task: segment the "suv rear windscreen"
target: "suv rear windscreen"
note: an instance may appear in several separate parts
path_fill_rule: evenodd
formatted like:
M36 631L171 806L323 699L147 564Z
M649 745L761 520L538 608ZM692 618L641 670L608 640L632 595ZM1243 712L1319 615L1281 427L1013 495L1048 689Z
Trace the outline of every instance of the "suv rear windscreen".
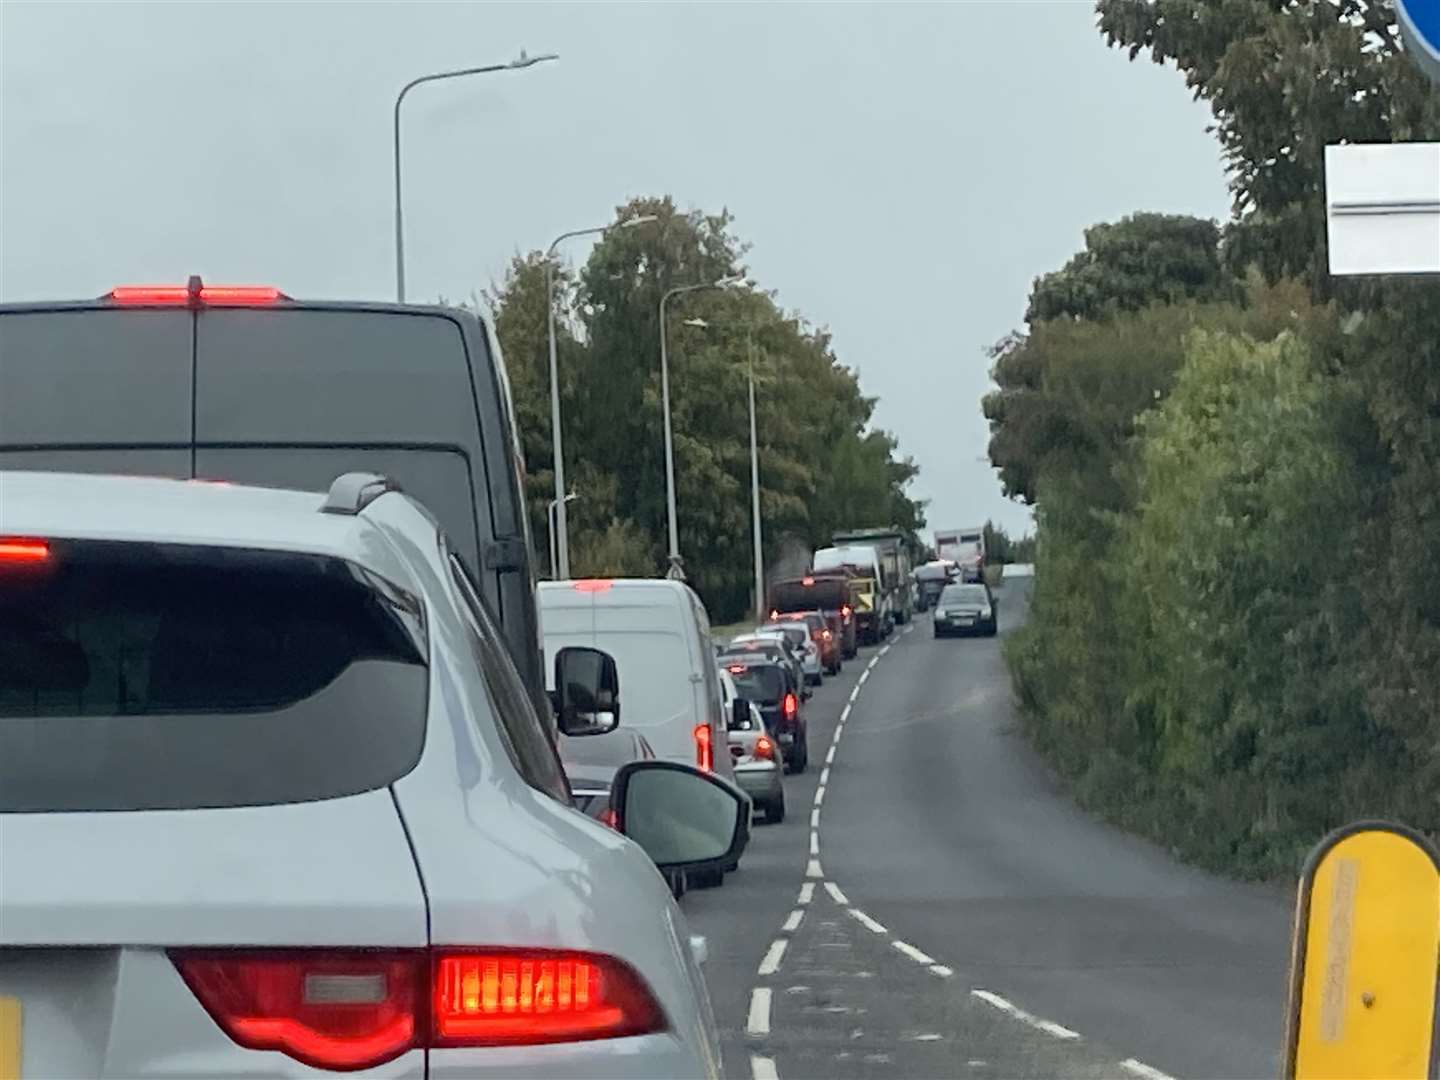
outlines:
M385 786L414 768L424 743L427 700L426 646L418 603L398 588L339 558L309 554L188 545L50 540L44 558L0 562L0 811L138 810L263 805L333 798Z
M779 702L784 692L784 676L776 667L768 666L748 667L738 671L735 665L729 669L739 696L760 705L773 705Z

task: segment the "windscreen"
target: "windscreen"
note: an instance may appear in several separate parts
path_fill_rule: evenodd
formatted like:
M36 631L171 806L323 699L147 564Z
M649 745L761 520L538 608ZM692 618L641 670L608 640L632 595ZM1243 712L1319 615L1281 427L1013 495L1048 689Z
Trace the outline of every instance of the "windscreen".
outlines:
M758 704L771 705L778 703L784 691L784 680L780 670L771 666L745 668L741 671L730 670L735 682L739 696Z
M414 767L424 740L428 680L419 607L410 596L342 559L307 554L183 545L50 540L45 558L0 565L0 811L136 810L261 805L332 798L385 786Z
M942 594L941 599L942 603L984 606L988 604L988 595L983 586L974 585L948 587Z

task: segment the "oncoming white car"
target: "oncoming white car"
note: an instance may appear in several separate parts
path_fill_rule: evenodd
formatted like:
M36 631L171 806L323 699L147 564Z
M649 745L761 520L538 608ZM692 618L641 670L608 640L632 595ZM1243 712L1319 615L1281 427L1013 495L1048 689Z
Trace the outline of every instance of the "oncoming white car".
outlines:
M624 767L615 780L618 833L574 809L546 722L536 713L487 610L429 514L378 476L347 475L327 495L168 480L0 472L0 934L0 1066L18 1064L20 1077L279 1077L341 1070L383 1077L663 1077L719 1075L716 1030L692 940L656 866L715 867L729 860L748 829L740 797L688 766L647 760ZM621 716L613 660L583 648L556 657L559 727L570 734L610 730Z

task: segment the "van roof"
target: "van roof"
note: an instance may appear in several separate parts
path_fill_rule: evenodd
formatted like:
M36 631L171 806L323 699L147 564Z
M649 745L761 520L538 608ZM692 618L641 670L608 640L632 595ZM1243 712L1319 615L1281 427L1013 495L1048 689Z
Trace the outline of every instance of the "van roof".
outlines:
M667 579L582 579L573 581L548 581L539 583L538 594L541 605L547 608L598 606L674 606L683 603L690 590L683 582Z

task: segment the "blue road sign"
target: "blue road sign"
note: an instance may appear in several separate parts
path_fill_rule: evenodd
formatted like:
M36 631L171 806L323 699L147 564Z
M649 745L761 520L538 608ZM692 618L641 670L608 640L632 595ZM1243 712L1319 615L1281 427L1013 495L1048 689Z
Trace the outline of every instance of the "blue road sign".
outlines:
M1396 0L1400 26L1407 52L1429 77L1440 84L1440 0Z

